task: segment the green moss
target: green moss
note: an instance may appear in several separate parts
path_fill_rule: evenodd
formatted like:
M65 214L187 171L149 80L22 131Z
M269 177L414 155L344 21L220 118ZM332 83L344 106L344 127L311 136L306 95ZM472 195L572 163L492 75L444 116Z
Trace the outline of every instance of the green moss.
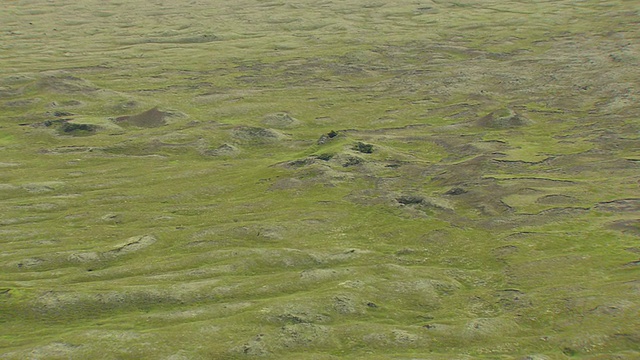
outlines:
M636 301L637 235L637 109L624 92L633 70L633 49L626 43L637 34L632 2L568 3L441 1L426 5L413 2L241 2L233 3L109 3L93 13L85 11L89 3L7 4L0 14L5 48L0 63L0 247L0 344L5 358L321 358L480 358L637 357L638 322ZM156 108L173 115L159 121L119 122L117 118L140 116Z
M6 134L0 133L0 145L5 145L9 144L13 142L14 136L10 134Z

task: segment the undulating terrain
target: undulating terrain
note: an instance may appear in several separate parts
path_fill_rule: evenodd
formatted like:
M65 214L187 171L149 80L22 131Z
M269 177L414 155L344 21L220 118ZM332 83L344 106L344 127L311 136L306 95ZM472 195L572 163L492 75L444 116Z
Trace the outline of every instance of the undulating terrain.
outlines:
M338 0L1 1L0 6L0 359L511 359L639 359L640 355L640 15L636 1L397 0L393 1Z

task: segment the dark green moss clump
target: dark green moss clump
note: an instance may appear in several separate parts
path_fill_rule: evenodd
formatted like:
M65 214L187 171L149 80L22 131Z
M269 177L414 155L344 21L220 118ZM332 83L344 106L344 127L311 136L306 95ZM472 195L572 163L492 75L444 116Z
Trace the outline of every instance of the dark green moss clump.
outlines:
M401 204L406 205L410 205L421 204L424 202L424 198L419 196L411 195L404 195L399 197L395 200Z
M324 134L318 139L317 144L320 145L327 143L327 142L332 140L338 136L340 134L332 129L331 131L325 134Z
M95 133L97 130L97 126L89 124L75 123L68 122L64 122L59 128L58 130L61 134L81 136L82 135L89 135Z
M362 159L358 157L349 157L343 165L343 167L347 167L359 165L359 164L363 163L363 159Z
M324 161L328 161L332 159L334 155L329 153L325 153L317 155L317 158Z
M373 153L374 148L372 144L367 144L362 142L358 142L354 147L353 149L362 153L364 153L368 154Z

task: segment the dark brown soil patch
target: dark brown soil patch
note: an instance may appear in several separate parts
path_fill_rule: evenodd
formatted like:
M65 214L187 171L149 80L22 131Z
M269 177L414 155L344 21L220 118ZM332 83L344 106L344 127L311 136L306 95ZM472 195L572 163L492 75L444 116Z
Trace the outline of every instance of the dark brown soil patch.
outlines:
M136 115L128 116L122 116L115 119L115 123L124 123L139 127L150 128L162 126L166 124L166 120L171 114L167 112L160 111L157 107L151 109Z

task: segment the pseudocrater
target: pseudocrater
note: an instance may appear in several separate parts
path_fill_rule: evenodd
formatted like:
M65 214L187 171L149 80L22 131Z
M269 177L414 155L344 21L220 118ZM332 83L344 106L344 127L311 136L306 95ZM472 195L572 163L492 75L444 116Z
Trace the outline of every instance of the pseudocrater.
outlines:
M531 120L509 108L504 108L492 112L477 120L477 125L483 127L498 129L514 128L521 127L533 124Z
M276 113L265 115L262 121L262 123L270 127L281 129L284 128L289 128L296 127L300 125L300 121L292 116L285 112Z
M126 124L138 127L149 128L158 127L166 125L168 119L176 117L182 117L183 115L175 112L169 111L160 111L157 106L151 109L135 115L117 117L114 121L119 124Z

